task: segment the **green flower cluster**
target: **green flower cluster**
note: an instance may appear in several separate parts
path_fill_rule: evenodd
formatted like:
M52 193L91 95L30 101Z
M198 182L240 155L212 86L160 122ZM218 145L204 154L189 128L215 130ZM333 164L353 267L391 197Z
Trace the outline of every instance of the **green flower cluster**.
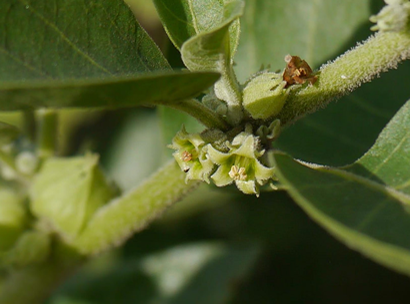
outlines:
M395 31L397 32L405 30L409 30L410 16L410 0L385 0L386 5L377 15L371 16L370 21L377 23L376 25L371 28L372 30L387 31Z
M263 164L262 159L265 152L262 143L267 141L261 139L259 135L264 135L273 136L266 130L270 130L277 133L279 121L274 121L271 126L260 129L254 135L250 125L246 126L244 131L237 134L230 139L226 135L221 132L209 130L201 134L188 134L184 128L174 137L171 148L177 150L172 154L180 167L186 174L186 181L191 180L200 180L210 183L210 178L216 186L221 187L235 183L238 189L247 194L254 194L259 195L259 187L266 184L274 175L274 169Z

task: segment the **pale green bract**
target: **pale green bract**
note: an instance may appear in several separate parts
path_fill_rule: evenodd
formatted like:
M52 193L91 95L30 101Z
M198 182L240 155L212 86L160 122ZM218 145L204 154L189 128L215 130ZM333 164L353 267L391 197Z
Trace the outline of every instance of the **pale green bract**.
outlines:
M37 176L35 178L30 191L31 207L32 212L43 222L45 227L59 233L68 241L72 241L83 229L95 211L109 201L114 196L114 189L107 181L98 165L98 156L89 154L83 157L67 158L50 158L46 160Z

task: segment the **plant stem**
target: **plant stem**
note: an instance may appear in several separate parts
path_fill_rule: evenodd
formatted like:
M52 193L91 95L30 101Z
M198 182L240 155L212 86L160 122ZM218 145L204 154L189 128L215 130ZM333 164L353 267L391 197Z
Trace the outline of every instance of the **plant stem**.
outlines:
M58 129L57 131L58 121L57 110L47 109L40 109L37 113L38 117L37 138L38 153L39 157L43 158L53 156L57 148L57 137Z
M230 129L229 124L219 115L196 100L194 98L189 100L184 100L179 103L175 104L168 104L166 105L173 108L187 113L196 119L203 124L208 128L215 129L219 129L223 131L226 131Z
M194 182L185 183L185 174L177 165L174 160L166 165L141 185L135 189L112 201L107 205L99 209L93 216L84 230L72 245L83 254L89 255L97 253L111 247L120 245L122 243L134 233L143 229L155 219L162 215L165 210L176 202L189 191L196 187L200 183Z
M407 32L382 32L370 37L367 41L341 56L331 63L323 65L320 70L318 81L313 85L291 91L284 107L279 116L282 125L291 123L307 114L325 106L331 101L349 93L358 87L363 83L369 81L383 72L396 67L400 61L410 58L410 34Z

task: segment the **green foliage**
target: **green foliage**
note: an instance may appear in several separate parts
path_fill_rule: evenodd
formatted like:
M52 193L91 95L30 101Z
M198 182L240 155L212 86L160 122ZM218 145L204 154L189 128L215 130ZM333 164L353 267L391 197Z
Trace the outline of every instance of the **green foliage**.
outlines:
M410 0L387 0L383 9L381 0L342 1L260 0L154 0L146 10L144 0L129 0L132 10L121 0L36 0L4 0L0 5L0 111L19 114L1 113L0 134L0 304L53 303L231 303L310 302L288 288L295 277L326 291L326 283L340 276L319 269L329 269L321 255L329 246L347 255L355 255L319 233L294 206L293 202L344 244L392 270L410 276L410 244L405 232L409 229L410 179L410 102L408 98L409 62L379 79L372 80L410 57ZM249 197L240 196L234 186L224 190L202 185L194 195L188 196L202 181L221 187L233 184ZM179 206L150 229L133 237L180 200ZM155 29L155 20L161 21L170 40L168 49ZM300 270L302 263L316 259L315 274ZM282 60L286 55L299 56L308 63L298 65ZM175 160L165 163L164 146L173 147ZM134 107L160 105L159 115ZM370 36L369 16L378 33L357 46L356 43ZM359 273L365 259L345 267ZM304 117L343 96L342 100L315 114ZM267 270L272 265L279 271L272 281ZM159 15L138 16L153 9L153 3ZM347 302L329 291L331 301ZM60 138L73 143L60 150ZM88 263L71 279L67 278L84 263ZM359 282L375 280L370 273ZM69 279L53 292L55 283ZM133 16L145 23L149 35ZM282 265L290 265L283 274L279 274ZM177 60L183 69L171 67ZM311 302L327 303L326 297ZM278 285L287 296L279 296ZM119 190L110 180L118 180ZM159 129L166 142L160 142ZM369 302L356 297L358 303ZM24 122L18 124L15 114Z
M49 158L42 166L33 183L30 193L31 207L33 214L37 216L46 225L51 226L51 229L57 231L62 237L72 241L83 230L94 213L98 209L110 200L115 192L105 179L101 170L98 166L98 156L94 155L87 155L85 156L66 159L64 158Z
M253 246L242 248L235 248L216 243L198 243L183 246L179 246L137 259L122 262L118 261L112 266L101 273L87 270L73 277L63 289L58 291L49 304L70 303L74 304L83 301L87 303L153 303L170 303L175 304L194 303L224 303L233 296L229 284L234 280L240 279L252 266L258 254L258 249ZM121 282L114 285L113 282Z
M136 23L133 15L127 6L120 1L110 1L88 2L80 4L76 0L52 2L20 1L8 0L0 3L0 23L5 30L0 33L0 42L3 50L0 59L0 109L5 111L45 107L94 107L115 108L173 102L195 96L217 80L218 76L211 74L189 74L178 72L171 72L168 64L158 48L143 29ZM157 70L156 74L146 74Z

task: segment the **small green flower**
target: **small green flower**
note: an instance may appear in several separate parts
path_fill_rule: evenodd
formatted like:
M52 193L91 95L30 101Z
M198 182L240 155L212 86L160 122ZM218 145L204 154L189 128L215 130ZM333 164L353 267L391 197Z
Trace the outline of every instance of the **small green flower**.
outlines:
M205 145L208 143L203 140L200 134L191 134L187 133L184 127L176 134L171 144L169 147L177 151L172 154L180 167L186 173L186 181L191 180L201 180L209 183L209 177L215 165L207 158Z
M408 30L409 26L410 6L410 0L385 0L387 5L376 15L370 17L370 22L378 23L370 29L376 31L399 31Z
M216 186L220 187L228 185L234 182L240 191L246 194L254 194L259 195L259 186L264 185L273 175L274 169L263 166L258 159L260 157L264 154L264 150L258 150L258 140L254 135L247 132L242 132L236 136L230 144L227 144L229 148L228 152L224 153L216 149L211 145L209 143L207 153L210 160L219 166L215 173L211 177Z

